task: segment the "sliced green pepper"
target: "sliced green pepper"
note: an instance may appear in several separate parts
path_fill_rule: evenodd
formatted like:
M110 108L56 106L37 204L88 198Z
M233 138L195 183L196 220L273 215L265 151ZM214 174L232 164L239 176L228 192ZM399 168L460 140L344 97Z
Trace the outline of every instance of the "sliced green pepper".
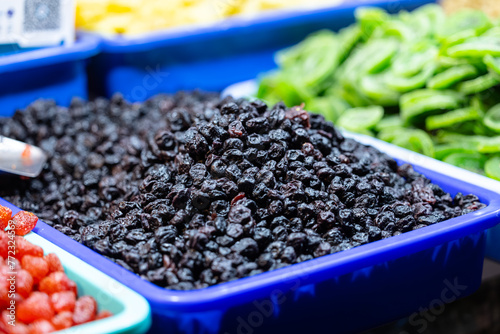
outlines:
M424 69L418 74L414 76L409 78L405 77L392 76L388 75L385 82L387 86L401 93L405 93L410 91L424 87L429 79L431 78L434 73L435 69L435 65L431 63L424 67Z
M400 44L394 39L382 39L371 41L364 45L364 46L357 55L358 59L349 64L351 65L350 70L356 71L361 74L367 73L371 74L379 72L388 66L392 58L398 50ZM349 58L348 62L350 62Z
M417 129L413 130L407 129L394 138L392 141L393 144L425 155L430 157L434 157L435 153L434 149L434 145L430 137L427 133L422 130Z
M443 72L438 74L431 79L429 81L427 85L429 88L436 89L446 89L463 80L471 78L477 75L478 73L477 69L474 66L466 64L468 65L463 65L457 66L450 68Z
M485 37L480 37L472 38L461 44L452 46L447 50L447 54L452 57L479 57L481 58L489 54L495 56L500 56L500 39L498 38L489 36Z
M361 28L357 25L353 25L348 27L341 30L338 35L340 42L340 61L343 62L348 56L352 51L355 46L360 40L362 36Z
M354 108L346 110L338 119L337 125L351 131L358 132L362 130L368 130L374 127L383 117L384 113L384 109L379 106L369 106L371 107L358 108Z
M383 75L368 75L361 78L360 88L361 92L374 101L372 102L379 104L383 106L397 106L399 102L400 94L396 91L386 86Z
M491 55L486 55L483 60L487 67L491 70L495 72L500 75L500 57L494 57Z
M479 174L484 174L483 170L486 160L486 156L476 153L453 153L444 158L443 161L456 166L462 168L475 172Z
M427 35L433 36L436 32L436 30L444 24L446 17L442 7L437 4L428 4L414 10L411 14L406 16L415 17L425 17L429 23L429 27L425 26L425 28L421 25L419 25L418 30L422 29L422 34Z
M500 79L499 81L498 76L492 73L487 74L482 76L475 79L463 82L458 85L458 91L463 94L469 95L482 92L487 90L500 84Z
M455 110L442 114L438 115L430 116L426 119L426 126L427 130L434 130L442 128L450 127L456 124L474 120L481 119L482 115L481 111L477 109L472 107L460 109Z
M455 143L451 144L435 145L435 158L439 160L443 160L445 157L450 155L454 153L464 153L471 154L476 153L476 146L472 144L468 143Z
M488 30L481 35L483 37L491 37L500 38L500 26L497 26L493 27Z
M423 120L424 117L433 112L459 108L464 98L459 94L453 91L438 91L427 89L423 89L410 92L403 95L400 100L401 114L402 119L406 122L414 122L418 119Z
M436 140L440 143L450 144L457 143L467 143L467 145L474 145L477 151L477 149L480 139L478 136L472 136L444 130L441 130L436 133Z
M411 48L403 49L394 57L390 70L392 74L396 76L411 77L417 75L427 65L433 62L438 53L438 49L427 41L423 41L418 43Z
M497 104L488 111L485 116L483 120L484 125L488 127L490 129L498 133L500 133L500 104Z
M322 97L317 97L309 101L305 106L307 110L313 112L320 113L328 120L335 122L342 113L346 110L350 108L346 101L336 96L326 96Z
M487 176L493 179L498 180L500 181L500 157L497 156L490 159L486 162L484 167L485 173Z
M478 152L483 153L499 153L500 151L500 136L495 136L497 137L480 137L479 139L478 148Z
M404 124L403 120L398 116L400 115L391 115L386 117L385 117L375 126L375 130L379 132L380 132L386 129L390 129L397 128L402 129L404 125Z
M380 132L377 137L382 140L388 142L392 143L396 138L402 135L409 130L405 129L407 128L388 127L390 128L386 128L381 131Z
M414 31L408 26L404 23L400 21L393 20L386 22L382 25L376 28L373 34L373 37L377 38L394 37L402 41L407 41L412 40L415 36Z
M444 44L451 44L459 42L468 36L476 36L481 34L493 25L487 15L483 11L470 10L458 12L446 18L445 22L438 30L438 38L441 39Z
M369 39L376 28L382 25L386 22L391 19L388 13L381 8L373 7L358 7L355 12L355 17L361 28L364 40Z

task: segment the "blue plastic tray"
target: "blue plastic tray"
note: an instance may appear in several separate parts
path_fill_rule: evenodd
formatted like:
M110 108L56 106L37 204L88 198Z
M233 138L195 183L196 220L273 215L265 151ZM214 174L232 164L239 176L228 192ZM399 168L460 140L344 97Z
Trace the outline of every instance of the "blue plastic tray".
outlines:
M488 233L486 256L498 262L500 262L500 226L497 226L497 227L490 229Z
M0 116L10 116L18 109L25 107L38 98L54 99L60 105L69 105L73 97L88 98L87 87L86 60L99 52L100 41L97 37L88 35L80 35L74 45L70 47L60 46L34 50L0 57Z
M63 265L66 273L70 279L74 280L77 285L79 296L85 295L89 295L95 298L97 302L99 310L106 310L112 312L113 316L105 319L88 323L57 332L59 334L74 334L81 333L104 334L139 334L144 333L150 328L151 322L151 315L150 308L146 300L135 292L108 276L87 264L73 255L34 233L30 233L24 237L32 243L37 245L43 248L45 254L52 253L56 253ZM19 209L10 205L9 206L15 214ZM5 205L5 202L0 200L0 205Z
M153 285L41 222L37 225L36 233L78 257L144 296L150 303L153 315L152 332L185 333L354 333L406 316L420 308L440 307L444 304L466 296L475 291L480 286L486 239L485 231L497 224L500 213L500 194L475 185L478 175L471 173L462 178L462 170L369 137L348 134L389 154L397 159L398 163L409 162L420 172L452 194L459 192L477 194L489 207L476 212L428 227L292 266L196 291L172 291ZM417 314L416 321L422 318Z
M436 167L447 171L462 180L468 180L472 183L482 188L491 190L500 194L500 182L451 165L446 165L440 161L441 167ZM254 96L258 89L258 86L256 80L248 80L229 86L222 92L222 96L228 96L230 95L237 98L242 97ZM496 261L500 262L500 225L488 230L488 233L486 249L486 256ZM435 160L425 157L426 165L434 165L436 164ZM393 154L398 154L397 152L390 148L390 152L396 152ZM500 216L498 219L499 225L500 223ZM418 161L422 160L419 156Z
M346 0L344 4L333 7L307 11L291 10L264 13L257 19L233 18L209 27L174 29L133 37L103 37L101 54L92 61L89 70L90 87L97 95L109 96L120 91L130 102L142 101L158 93L182 90L200 89L219 92L230 84L256 77L260 73L276 67L273 57L275 51L299 42L310 33L324 28L337 30L354 22L354 9L360 5L370 5L382 7L391 12L397 12L404 9L411 10L424 4L435 2L431 0Z

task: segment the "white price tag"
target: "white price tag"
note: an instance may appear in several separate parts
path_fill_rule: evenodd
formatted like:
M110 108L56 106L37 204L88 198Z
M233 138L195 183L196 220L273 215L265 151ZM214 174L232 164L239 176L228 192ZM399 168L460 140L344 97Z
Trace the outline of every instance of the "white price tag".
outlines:
M75 36L75 0L0 0L0 45L16 45L20 48L29 48L60 45L70 45L74 42Z

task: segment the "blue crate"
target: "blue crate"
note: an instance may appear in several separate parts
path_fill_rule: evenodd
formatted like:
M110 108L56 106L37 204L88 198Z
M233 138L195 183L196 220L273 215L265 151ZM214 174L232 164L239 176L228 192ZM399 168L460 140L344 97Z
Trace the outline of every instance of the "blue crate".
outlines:
M100 40L94 36L80 35L74 45L69 47L62 46L39 49L10 55L0 56L0 116L11 116L17 109L24 108L38 98L54 99L60 105L69 105L73 97L88 98L87 87L86 60L99 52Z
M500 226L498 226L493 228L488 231L488 235L486 253L487 257L488 257L498 262L500 262ZM500 217L499 220L500 222Z
M396 158L399 163L409 162L419 171L453 195L459 192L477 194L488 207L473 213L414 231L277 270L195 291L172 291L153 285L40 221L34 232L76 256L144 296L151 305L153 317L152 332L187 333L307 333L355 333L408 315L420 309L424 310L433 307L443 308L444 304L473 293L480 286L486 241L486 230L497 225L500 212L500 193L479 187L476 182L480 176L366 136L346 134L364 143L375 147ZM425 316L416 312L413 317L418 325L425 321Z
M109 97L116 92L120 92L131 102L142 101L158 93L197 89L212 91L220 91L232 83L254 78L260 73L276 67L273 56L276 51L300 42L310 33L322 29L330 29L337 30L354 22L354 9L360 5L380 6L390 12L397 12L404 9L410 10L425 4L435 2L431 0L347 0L344 4L316 10L285 10L261 14L260 18L232 18L209 27L193 27L172 29L143 35L136 37L102 37L102 53L91 62L89 70L90 87L96 94Z

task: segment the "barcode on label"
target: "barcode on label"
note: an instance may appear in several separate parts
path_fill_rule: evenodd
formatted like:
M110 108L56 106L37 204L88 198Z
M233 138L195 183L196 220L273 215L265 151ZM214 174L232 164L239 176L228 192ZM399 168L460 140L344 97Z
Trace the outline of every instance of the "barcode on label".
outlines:
M61 24L61 0L25 0L25 13L23 26L24 32L33 32L59 29Z

